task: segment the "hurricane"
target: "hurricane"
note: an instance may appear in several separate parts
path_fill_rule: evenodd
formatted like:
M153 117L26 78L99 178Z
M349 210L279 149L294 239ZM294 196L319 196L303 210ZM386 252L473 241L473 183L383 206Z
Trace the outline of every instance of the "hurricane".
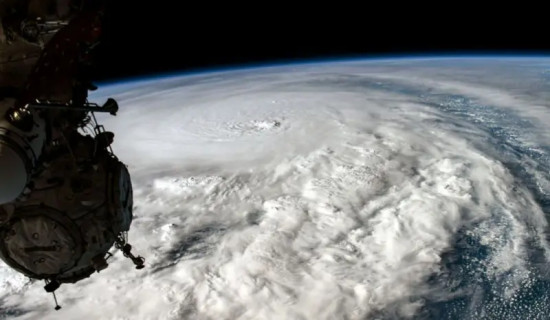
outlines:
M64 285L56 292L64 308L56 312L42 286L0 265L0 318L19 319L384 319L547 319L550 308L550 238L548 223L550 212L550 59L543 57L430 57L332 61L273 65L144 78L105 85L92 95L95 101L115 97L120 105L119 115L99 117L107 129L116 132L113 148L131 172L134 189L134 221L129 236L135 250L146 258L146 268L137 273L118 251L109 260L109 268L75 285Z

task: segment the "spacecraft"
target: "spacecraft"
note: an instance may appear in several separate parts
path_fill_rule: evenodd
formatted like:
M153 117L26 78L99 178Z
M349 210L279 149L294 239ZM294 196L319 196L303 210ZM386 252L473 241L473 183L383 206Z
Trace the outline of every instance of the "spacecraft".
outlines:
M111 147L115 135L96 122L95 112L106 112L116 116L118 105L114 99L108 99L102 106L88 101L88 91L96 89L90 78L94 50L101 39L105 4L97 0L81 1L53 0L7 0L0 2L0 257L8 266L30 278L45 281L45 290L54 294L56 310L60 309L54 292L64 283L75 283L107 268L113 246L131 259L138 270L144 267L144 258L133 255L127 236L133 217L132 211L133 201L131 177L127 168L115 155Z

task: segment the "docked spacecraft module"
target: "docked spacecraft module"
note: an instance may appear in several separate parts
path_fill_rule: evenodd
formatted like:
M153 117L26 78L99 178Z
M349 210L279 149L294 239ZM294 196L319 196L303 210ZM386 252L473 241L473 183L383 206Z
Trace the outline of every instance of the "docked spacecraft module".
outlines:
M133 256L127 236L132 220L133 195L130 175L125 165L117 159L110 146L115 136L97 123L94 112L107 112L115 116L119 105L111 98L102 106L87 101L87 92L96 88L90 81L89 74L94 48L100 42L105 5L101 1L7 0L0 3L0 258L12 268L31 278L45 280L45 291L53 292L63 283L74 283L106 268L111 249L114 245L140 269L144 267L144 258Z

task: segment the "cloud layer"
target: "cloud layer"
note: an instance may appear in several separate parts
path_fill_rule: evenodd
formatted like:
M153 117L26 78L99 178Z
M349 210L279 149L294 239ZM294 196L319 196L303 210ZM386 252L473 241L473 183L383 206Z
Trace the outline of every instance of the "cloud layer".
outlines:
M1 300L4 310L19 311L21 319L65 317L123 319L302 319L511 318L527 314L536 320L550 305L549 297L535 293L548 285L547 207L548 165L548 129L543 125L550 114L540 96L520 91L535 87L541 92L548 85L543 74L545 61L420 60L416 61L356 62L269 68L199 75L115 86L97 94L100 99L113 94L123 108L117 118L101 118L107 128L116 132L114 151L130 167L135 187L135 217L129 241L147 260L147 268L139 273L117 253L108 269L74 286L64 286L58 291L65 307L55 314L41 286L14 279L6 268L0 269L7 294ZM530 86L502 80L506 76L534 84Z

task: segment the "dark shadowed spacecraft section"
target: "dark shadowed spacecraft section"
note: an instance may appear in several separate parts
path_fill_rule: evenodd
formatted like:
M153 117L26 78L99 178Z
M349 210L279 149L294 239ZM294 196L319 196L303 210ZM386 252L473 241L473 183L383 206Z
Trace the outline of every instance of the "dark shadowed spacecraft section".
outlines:
M95 144L93 138L80 136L70 152L66 150L50 161L42 163L39 172L35 173L20 197L16 201L2 205L1 209L4 223L0 232L0 249L3 258L11 267L33 278L44 279L54 278L60 282L75 282L106 266L107 252L116 243L121 243L120 235L128 231L132 220L132 188L130 176L125 165L105 150L100 154L94 154ZM93 164L86 161L95 157Z
M56 13L70 18L55 22L31 13L48 11L40 6L47 2L31 0L24 3L20 13L30 13L22 22L11 15L5 2L0 2L0 131L0 256L10 267L31 278L46 280L46 292L54 292L63 283L74 283L108 267L108 259L113 255L108 251L115 246L140 269L144 267L144 258L132 254L132 246L126 242L133 216L133 195L131 178L128 169L114 154L111 146L115 135L96 122L95 112L107 112L115 116L119 105L111 98L102 106L87 101L88 91L96 88L89 79L93 52L100 39L104 7L101 1L68 1L74 6L64 13ZM36 54L36 48L40 49L38 59L29 59L28 53ZM5 78L14 72L21 77ZM73 17L69 11L76 8L76 13ZM14 0L8 3L16 5L19 0ZM48 1L58 4L64 1Z

